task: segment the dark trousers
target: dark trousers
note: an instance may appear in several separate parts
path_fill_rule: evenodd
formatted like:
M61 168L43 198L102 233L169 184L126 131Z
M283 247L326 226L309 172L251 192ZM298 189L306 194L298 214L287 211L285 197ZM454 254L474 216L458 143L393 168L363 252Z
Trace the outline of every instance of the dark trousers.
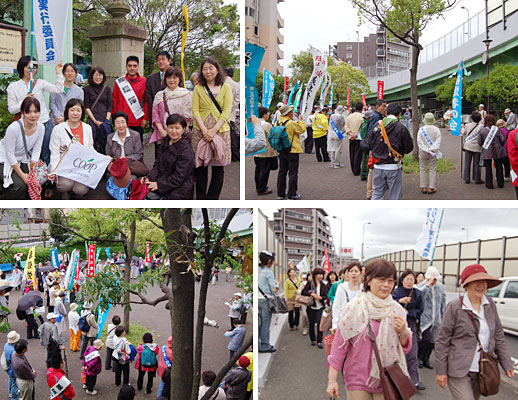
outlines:
M49 312L49 313L53 313L54 311L54 306L53 306L49 304L48 308Z
M130 362L128 361L124 364L120 364L118 360L114 358L113 359L112 361L113 365L113 369L115 373L115 385L118 386L121 384L121 374L123 377L123 384L129 384Z
M306 131L307 133L307 137L305 141L304 142L304 152L308 154L311 154L313 150L314 139L313 138L313 132L312 127L308 126Z
M105 369L108 370L112 368L112 357L114 349L107 347L106 350L106 356Z
M510 170L511 170L509 158L507 155L503 160L504 176L507 178L509 178L510 174Z
M135 131L139 133L141 141L142 145L143 144L143 140L144 128L143 128L140 126L128 126L128 128Z
M26 315L27 329L27 339L36 338L40 337L39 336L38 331L38 325L33 314L28 314Z
M277 197L286 197L286 176L289 175L289 180L288 197L293 197L297 195L298 181L299 154L291 153L280 153L279 156L279 171L277 183Z
M87 336L83 334L81 338L81 346L80 359L83 359L84 355L84 351L85 352L88 345L93 345L94 340L95 342L96 337L87 337Z
M360 173L360 178L362 181L366 181L368 178L369 171L368 166L369 153L363 153L362 151L362 157Z
M411 330L412 334L412 347L409 353L405 354L407 365L408 371L411 379L415 386L417 384L421 381L420 380L418 369L418 359L417 355L418 351L417 340L417 329L416 320L413 318L407 318L407 322L408 326Z
M87 389L89 392L93 392L97 380L97 376L87 374L86 385L87 385Z
M330 159L327 150L327 135L325 135L318 138L314 139L315 147L315 151L316 157L319 162L323 160L323 161L327 162L331 160Z
M229 350L229 354L230 354L229 360L232 359L232 358L234 355L236 351L232 350Z
M351 169L354 175L356 176L360 175L362 159L362 153L360 149L360 140L350 140L349 143L349 153Z
M268 183L270 172L277 163L276 157L268 157L264 158L260 157L254 157L255 167L255 175L256 193L262 193L266 191Z
M240 137L237 126L235 122L230 121L230 125L231 123L236 128L230 130L231 144L231 161L240 161Z
M152 389L153 385L153 381L155 373L154 371L143 371L140 367L138 371L138 375L137 386L138 390L142 390L144 378L147 372L147 374L148 378L146 388L146 393L150 393Z
M232 331L236 328L235 323L235 321L239 319L240 318L234 318L230 317L230 325L231 323L230 331Z
M494 159L484 160L484 165L486 173L485 180L486 178L485 185L488 189L493 189L493 182L492 163L494 160L496 171L496 175L498 187L501 188L504 186L503 157L499 159Z
M432 328L430 327L422 333L422 338L418 345L418 359L425 363L429 363L429 358L431 354L434 349L434 345L432 335Z
M309 334L311 342L317 341L317 343L322 343L323 337L323 332L319 328L320 323L322 315L323 309L315 310L310 307L307 307L307 313L309 324ZM316 328L316 334L314 333Z
M2 184L2 189L0 192L0 200L24 200L29 199L28 191L28 187L13 169L11 176L13 183L7 188L3 188L3 169L4 165L3 162L0 166L0 184ZM29 173L29 168L27 164L21 163L20 166L21 170L25 173Z
M208 200L218 200L223 186L224 176L224 166L212 166L212 171L211 182L207 191L208 177L208 166L201 166L194 169L194 173L196 188L196 199L201 200L201 199Z
M289 323L289 327L292 328L299 325L300 315L300 307L294 307L293 310L289 311L289 313L288 317L289 317L288 321Z
M518 200L518 187L516 186L515 185L515 191L516 197Z
M480 167L479 165L480 161L481 153L477 152L474 152L467 150L464 153L464 163L463 178L465 182L469 183L471 179L470 178L470 173L472 170L472 179L476 182L480 182L481 178L480 177Z

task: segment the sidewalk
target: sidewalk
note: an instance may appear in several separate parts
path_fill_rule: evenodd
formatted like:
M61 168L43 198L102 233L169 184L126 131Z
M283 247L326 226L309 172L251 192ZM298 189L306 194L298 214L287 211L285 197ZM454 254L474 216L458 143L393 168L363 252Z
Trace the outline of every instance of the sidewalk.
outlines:
M460 137L453 136L445 129L441 129L442 139L441 148L444 158L449 158L455 163L456 168L446 173L437 175L437 192L432 195L420 193L419 174L403 174L403 200L516 200L514 188L511 182L506 182L502 189L498 188L495 181L493 190L486 189L485 185L465 184L461 177L460 168ZM339 199L356 200L366 200L366 183L352 174L349 159L349 143L343 142L342 149L341 163L345 165L342 169L332 169L329 163L317 162L314 154L300 154L298 192L303 196L302 200L335 200ZM247 200L276 200L277 196L276 189L278 170L270 172L269 187L274 192L265 196L258 196L255 189L254 174L255 167L253 157L247 156L246 161L245 171L246 175L245 191ZM482 178L485 179L485 170L481 168Z

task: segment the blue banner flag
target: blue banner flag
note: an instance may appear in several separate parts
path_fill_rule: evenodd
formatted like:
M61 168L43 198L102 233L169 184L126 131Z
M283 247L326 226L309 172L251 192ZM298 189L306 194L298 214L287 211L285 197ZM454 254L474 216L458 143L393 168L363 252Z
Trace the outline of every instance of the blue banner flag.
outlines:
M269 108L270 105L273 98L275 83L273 75L268 71L264 68L263 79L263 87L262 104L265 108Z
M112 258L110 256L110 248L108 247L109 248L105 248L105 251L108 258L108 259Z
M245 113L247 121L247 137L251 139L255 137L252 123L247 120L253 115L257 117L258 115L258 91L256 85L256 79L260 64L264 55L265 49L262 47L246 42L245 43Z
M101 309L99 305L98 314L98 339L102 338L101 337L102 332L110 310L112 306L112 302L110 300L109 304L108 309L101 313Z
M328 106L331 107L332 107L333 99L333 88L334 84L331 84L330 99Z
M72 291L73 287L73 283L75 278L77 268L79 268L79 262L80 254L79 250L74 250L72 253L71 260L70 262L71 268L69 267L71 272L70 277L68 288L69 291Z
M295 94L298 88L299 82L298 80L297 82L290 93L288 101L288 105L291 105L293 95Z
M452 135L456 136L460 136L461 126L462 96L462 91L463 71L464 67L463 65L463 61L458 65L456 83L455 87L452 100L453 115L451 120L449 124Z
M56 248L51 250L51 265L56 268L59 268L59 262L58 253L58 249Z

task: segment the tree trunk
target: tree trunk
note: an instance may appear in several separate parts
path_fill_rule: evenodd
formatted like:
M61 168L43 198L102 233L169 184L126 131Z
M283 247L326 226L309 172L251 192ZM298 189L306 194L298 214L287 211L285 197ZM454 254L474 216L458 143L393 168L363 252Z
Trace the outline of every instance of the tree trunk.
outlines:
M414 146L413 149L413 155L415 160L419 160L419 152L417 144L417 136L421 119L420 111L418 105L418 93L417 80L418 62L420 51L419 45L413 47L412 56L412 65L410 71L410 79L412 118L412 134ZM418 44L419 37L417 31L414 35L414 41Z
M131 260L133 255L135 239L136 229L136 221L132 221L130 227L130 236L129 245L127 238L124 234L122 236L124 240L124 249L126 258L125 261L125 269L124 278L127 283L130 283L131 269L130 270ZM123 316L123 326L128 334L130 330L130 312L129 308L125 305ZM124 298L124 302L129 305L130 298L130 294L131 293L127 292Z
M161 214L170 261L170 270L172 283L173 305L171 309L172 349L175 358L172 367L170 399L190 399L193 385L193 354L194 322L194 302L195 298L194 283L194 274L188 270L193 259L193 250L191 246L193 239L191 220L191 209L164 209Z

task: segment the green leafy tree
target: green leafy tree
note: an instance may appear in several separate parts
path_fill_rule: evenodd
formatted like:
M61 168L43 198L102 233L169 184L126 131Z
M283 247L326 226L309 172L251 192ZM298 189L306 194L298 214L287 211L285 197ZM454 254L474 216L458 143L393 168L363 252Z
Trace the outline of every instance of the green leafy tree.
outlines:
M388 32L390 37L398 39L411 46L410 84L412 112L415 114L419 108L418 103L417 78L419 54L423 47L420 43L420 38L428 23L441 17L443 13L455 6L458 0L350 0L353 5L357 9L360 22L369 22L375 25L384 27ZM414 142L417 142L420 118L412 118L412 127ZM414 146L413 157L418 159L418 147Z
M484 104L487 100L487 80L485 77L477 80L472 83L466 90L466 96L467 100L473 104L478 104L482 103Z
M23 1L19 0L0 0L0 22L11 24L9 23L22 24L23 22Z
M453 94L455 87L456 81L456 77L450 78L445 79L442 83L435 88L436 99L441 102L448 106L451 105ZM463 81L462 96L466 96L467 91L471 83L464 78Z
M49 232L51 237L55 239L59 243L63 243L68 239L69 235L67 234L67 230L63 227L65 223L65 220L61 211L58 209L50 208L50 218L54 223L49 224Z
M487 83L487 91L492 101L491 106L492 110L491 111L502 115L505 108L516 109L518 106L518 66L510 64L503 65L501 64L496 64L493 70L491 71L489 80Z
M273 75L274 79L275 85L273 96L269 108L270 113L274 112L276 108L276 104L279 102L282 102L283 98L284 86L284 82L285 78L283 76ZM263 72L258 72L256 80L256 86L258 90L258 99L260 104L262 103L263 89Z
M368 94L370 91L369 84L364 72L356 69L344 62L340 62L337 66L333 63L329 64L327 69L331 78L331 82L334 86L333 102L337 101L346 106L347 92L347 88L350 88L351 105L361 101L361 94ZM325 103L327 105L330 97L330 89L328 91Z
M313 70L313 58L310 51L301 51L301 52L292 56L292 60L289 65L289 68L293 71L290 79L293 83L293 86L298 80L305 85L309 80Z

